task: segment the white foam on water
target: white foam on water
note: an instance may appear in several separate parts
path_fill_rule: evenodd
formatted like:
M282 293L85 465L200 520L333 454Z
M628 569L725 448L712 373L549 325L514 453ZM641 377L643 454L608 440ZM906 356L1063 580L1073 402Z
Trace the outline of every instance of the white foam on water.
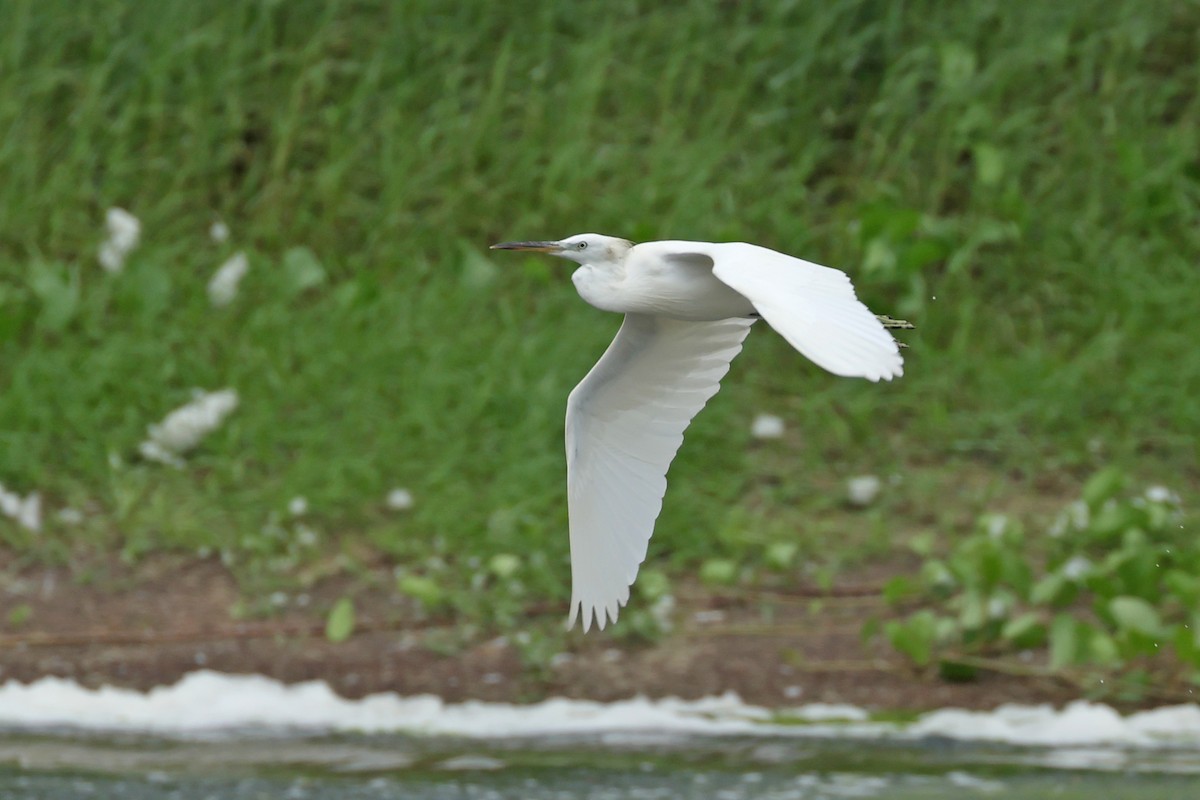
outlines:
M68 679L47 677L26 685L11 680L0 687L0 726L10 728L62 728L176 734L198 733L249 728L318 731L399 732L488 738L638 731L734 733L752 732L769 718L769 711L744 704L733 694L692 701L634 699L609 703L554 699L531 705L482 702L447 703L432 695L405 697L392 693L381 693L354 700L339 697L323 680L288 685L259 675L232 675L203 670L187 674L176 684L142 692L111 687L87 689Z
M12 680L0 686L0 727L10 730L60 729L128 732L175 736L207 735L244 730L387 733L491 738L599 735L607 741L636 741L674 735L838 736L904 739L932 737L1058 748L1200 748L1200 706L1192 704L1157 709L1123 716L1106 705L1080 701L1064 707L1004 705L987 712L947 709L927 713L909 725L870 721L866 711L852 706L811 705L786 710L787 717L817 724L779 724L773 710L744 703L733 693L696 700L637 698L610 703L557 699L526 705L472 701L451 704L431 695L407 697L385 692L354 700L340 697L323 680L288 685L259 675L232 675L203 670L187 674L176 684L142 692L111 687L88 689L68 679L47 677L26 685Z
M995 742L1009 744L1059 747L1100 745L1134 747L1161 746L1200 746L1200 706L1193 704L1165 707L1124 716L1107 705L1082 700L1073 702L1060 709L1047 705L1027 705L1005 704L987 712L946 709L927 713L909 727L907 733L917 736L943 736L955 739Z

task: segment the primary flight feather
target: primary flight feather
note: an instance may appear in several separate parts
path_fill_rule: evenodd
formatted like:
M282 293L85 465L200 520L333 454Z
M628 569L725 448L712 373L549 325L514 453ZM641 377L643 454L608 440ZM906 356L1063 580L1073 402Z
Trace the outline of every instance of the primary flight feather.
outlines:
M836 375L879 381L903 374L900 346L886 330L912 325L873 314L858 300L847 274L752 244L666 241L637 244L611 236L580 234L558 241L506 242L491 249L537 251L565 258L580 264L571 277L578 292L591 306L626 315L622 326L603 356L569 395L566 416L566 447L572 591L569 627L582 615L584 630L616 620L645 556L666 488L666 474L691 420L714 394L755 321L762 317L800 353Z

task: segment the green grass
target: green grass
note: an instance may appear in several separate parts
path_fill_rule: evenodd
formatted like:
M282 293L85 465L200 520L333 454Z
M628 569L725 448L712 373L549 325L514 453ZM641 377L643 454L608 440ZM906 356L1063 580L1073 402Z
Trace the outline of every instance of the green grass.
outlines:
M863 522L867 536L829 529L827 491L855 472L909 470L908 503L955 504L954 475L967 464L1005 476L1081 475L1108 461L1188 493L1198 485L1200 180L1200 6L1187 2L992 2L672 3L92 2L10 0L0 5L0 463L0 483L88 513L86 523L33 536L0 519L0 541L36 559L119 549L129 557L172 548L219 550L248 573L279 573L339 550L354 562L376 553L418 572L432 553L457 566L505 552L541 554L526 577L537 596L566 596L561 415L566 394L600 354L619 322L581 303L560 264L486 253L489 242L596 230L630 237L754 241L849 270L872 308L915 318L905 378L889 387L836 379L808 364L762 325L691 433L677 463L651 555L688 567L709 556L746 556L739 532L766 530L777 539L823 531L807 557L832 558L858 547L886 548L886 519ZM179 471L135 461L146 426L186 400L191 387L238 389L242 406ZM143 220L143 241L120 276L106 275L95 262L105 208L123 205ZM204 286L219 262L243 248L252 267L233 306L212 310ZM283 255L307 247L325 270L320 285L296 292ZM751 443L748 424L758 410L783 414L791 433L778 443ZM317 543L301 546L283 510L294 495L308 497ZM382 499L392 486L408 486L417 502L409 514L388 513ZM219 217L233 230L228 244L212 244L206 230ZM938 492L913 488L933 473Z

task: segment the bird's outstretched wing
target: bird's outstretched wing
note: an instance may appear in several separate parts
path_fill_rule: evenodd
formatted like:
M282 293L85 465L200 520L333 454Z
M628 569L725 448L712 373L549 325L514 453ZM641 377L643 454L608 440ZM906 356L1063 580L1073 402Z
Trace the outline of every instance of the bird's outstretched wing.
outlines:
M903 362L898 345L879 319L857 298L849 277L841 271L799 259L759 246L743 243L718 243L678 242L678 251L665 257L694 265L709 262L715 277L747 298L764 319L797 350L824 369L841 376L865 378L872 381L889 380L903 374Z
M630 313L605 354L569 396L566 417L566 443L572 582L570 628L582 610L584 632L590 628L593 617L601 630L609 620L615 621L643 561L666 488L666 473L691 420L715 393L753 323L753 318L690 322Z

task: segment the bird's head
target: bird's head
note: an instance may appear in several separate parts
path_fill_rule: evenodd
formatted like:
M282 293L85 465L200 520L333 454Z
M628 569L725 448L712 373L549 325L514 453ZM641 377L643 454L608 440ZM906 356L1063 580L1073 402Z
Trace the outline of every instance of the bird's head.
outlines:
M542 252L571 260L581 264L609 263L621 260L633 245L630 241L614 237L591 233L584 233L571 236L559 241L528 241L508 242L492 245L490 249Z

